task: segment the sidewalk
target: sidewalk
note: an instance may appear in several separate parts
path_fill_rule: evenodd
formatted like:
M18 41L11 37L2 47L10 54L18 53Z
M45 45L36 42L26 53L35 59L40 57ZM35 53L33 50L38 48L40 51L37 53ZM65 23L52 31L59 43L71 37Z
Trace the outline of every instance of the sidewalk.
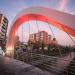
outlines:
M73 52L70 54L69 54L66 56L59 58L58 59L56 63L58 64L56 64L58 68L59 67L60 67L60 71L61 71L68 66L71 61L72 61L75 56L75 53Z

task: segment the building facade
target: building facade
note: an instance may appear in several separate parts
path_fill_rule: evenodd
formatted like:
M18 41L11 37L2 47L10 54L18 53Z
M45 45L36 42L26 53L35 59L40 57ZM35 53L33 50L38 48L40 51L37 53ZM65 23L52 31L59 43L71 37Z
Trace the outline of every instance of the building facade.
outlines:
M6 39L7 30L8 26L8 19L2 14L0 14L0 40L2 40Z
M29 39L31 42L36 43L38 41L40 41L41 44L42 42L46 45L52 42L51 39L52 41L52 36L51 35L47 35L49 34L45 31L41 31L38 33L31 34Z
M0 45L3 51L5 51L6 47L7 35L8 22L8 19L2 14L0 14Z

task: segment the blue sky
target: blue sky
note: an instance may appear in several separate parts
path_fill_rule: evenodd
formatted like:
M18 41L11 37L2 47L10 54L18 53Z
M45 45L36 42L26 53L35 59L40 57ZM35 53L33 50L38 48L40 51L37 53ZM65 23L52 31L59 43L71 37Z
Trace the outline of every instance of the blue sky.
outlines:
M66 12L66 13L69 13L75 15L75 0L0 0L0 12L1 12L6 15L9 21L9 28L8 28L8 33L11 26L12 21L14 20L15 17L20 12L26 8L28 8L28 7L41 6L41 7L48 7L49 8L55 9L59 11ZM51 26L54 32L54 34L55 34L56 38L58 41L58 43L63 45L74 45L70 38L68 37L68 35L64 32L58 29L58 28ZM43 30L47 31L47 32L53 36L50 30L48 27L47 23L38 21L39 29L41 32ZM29 33L28 33L29 32L29 26L28 23L25 23L23 24L24 30L23 30L24 31L24 37L23 37L25 42L28 40ZM37 27L35 21L32 21L32 22L31 21L29 22L31 26L31 33L37 32L38 30L37 30ZM20 35L23 33L21 31L23 31L21 30L22 29L22 27L19 28L18 30L18 33L20 33L20 35L18 34L20 36L20 41L22 38ZM72 37L75 40L75 38L74 37ZM35 25L33 26L33 25ZM61 36L61 38L60 37ZM67 41L65 42L65 41Z

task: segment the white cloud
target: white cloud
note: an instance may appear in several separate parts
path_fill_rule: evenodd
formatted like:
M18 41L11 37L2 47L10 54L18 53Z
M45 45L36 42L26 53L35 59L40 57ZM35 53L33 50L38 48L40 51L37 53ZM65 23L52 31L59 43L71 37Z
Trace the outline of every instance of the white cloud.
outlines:
M60 0L59 3L59 8L58 9L62 11L65 9L67 4L68 4L69 0Z

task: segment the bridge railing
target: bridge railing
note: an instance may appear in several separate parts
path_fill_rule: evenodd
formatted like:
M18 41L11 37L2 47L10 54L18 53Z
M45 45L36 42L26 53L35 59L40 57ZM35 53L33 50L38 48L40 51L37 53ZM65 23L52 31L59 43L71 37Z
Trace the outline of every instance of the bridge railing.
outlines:
M63 75L66 75L67 73L70 73L73 74L72 71L74 71L74 69L72 69L72 67L75 67L74 64L75 64L74 60L73 63L71 63L70 67L67 66L70 64L70 62L74 59L70 58L70 59L65 59L65 57L61 58L60 57L48 56L47 55L37 54L37 53L33 53L33 52L23 52L23 51L17 51L15 52L15 57L17 59L30 64L38 67L42 69L45 69L45 70L49 71L58 75L58 74L63 74ZM68 67L69 70L72 70L72 71L67 71L67 69L66 68ZM75 74L75 73L74 74Z

